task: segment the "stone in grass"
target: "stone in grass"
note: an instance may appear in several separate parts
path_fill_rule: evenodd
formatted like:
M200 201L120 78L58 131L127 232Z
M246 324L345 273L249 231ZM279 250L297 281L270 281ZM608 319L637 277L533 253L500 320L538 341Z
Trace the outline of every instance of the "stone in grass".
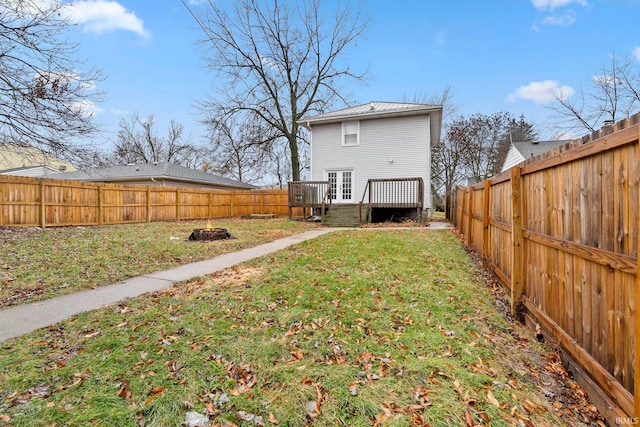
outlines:
M249 422L258 427L265 427L265 425L264 420L262 416L257 415L243 411L239 411L237 414L239 419L243 421Z
M191 411L186 413L185 417L185 421L181 425L184 427L207 427L209 424L209 418L207 415L196 412Z

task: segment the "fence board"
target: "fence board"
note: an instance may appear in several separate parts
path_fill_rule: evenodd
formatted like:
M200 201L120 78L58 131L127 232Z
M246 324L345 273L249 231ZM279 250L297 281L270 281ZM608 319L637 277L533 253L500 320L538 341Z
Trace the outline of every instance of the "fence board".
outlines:
M640 127L638 115L534 159L530 159L502 174L470 188L459 188L456 193L456 225L468 245L485 256L505 287L511 289L513 311L521 297L527 312L526 316L543 325L549 335L557 337L561 350L573 358L572 365L580 370L580 376L604 394L597 402L613 402L619 409L599 408L603 414L618 414L622 411L631 417L640 415L640 373L640 344L637 335L640 323L638 312L640 279L638 253L640 194Z
M230 191L152 186L139 186L87 183L54 179L8 176L0 175L0 226L63 226L109 224L186 219L211 219L256 214L267 214L288 215L287 190L252 190Z

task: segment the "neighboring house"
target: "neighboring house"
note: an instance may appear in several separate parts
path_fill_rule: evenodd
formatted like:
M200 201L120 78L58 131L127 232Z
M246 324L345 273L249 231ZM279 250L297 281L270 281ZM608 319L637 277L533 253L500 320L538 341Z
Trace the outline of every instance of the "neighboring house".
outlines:
M244 190L257 188L250 184L208 173L169 163L156 163L154 164L137 164L99 168L94 168L88 171L78 171L55 176L54 178L80 181L123 184L180 187L185 187L207 189L234 190Z
M571 140L555 140L553 141L527 141L513 142L511 143L503 164L501 171L505 171L529 158L534 157L571 142Z
M66 172L76 171L75 167L69 163L51 156L36 148L25 144L0 144L0 174L36 177L46 177Z
M441 128L442 106L436 105L412 103L380 102L375 101L369 103L303 119L298 122L312 131L310 173L311 181L329 181L332 191L332 204L351 204L360 202L364 194L368 179L423 178L424 209L431 208L431 147L439 141Z

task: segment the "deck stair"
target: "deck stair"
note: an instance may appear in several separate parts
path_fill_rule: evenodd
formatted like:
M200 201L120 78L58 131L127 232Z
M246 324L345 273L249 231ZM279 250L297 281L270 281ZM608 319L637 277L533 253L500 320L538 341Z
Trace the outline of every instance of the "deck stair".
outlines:
M327 210L323 219L323 225L330 227L358 227L360 224L360 208L359 204L337 204L333 203Z

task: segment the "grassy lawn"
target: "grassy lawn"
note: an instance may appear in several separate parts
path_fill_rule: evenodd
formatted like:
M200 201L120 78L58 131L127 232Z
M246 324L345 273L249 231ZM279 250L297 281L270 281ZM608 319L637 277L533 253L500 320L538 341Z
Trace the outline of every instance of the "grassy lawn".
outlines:
M235 239L215 242L193 242L186 240L194 228L204 228L207 222L161 222L93 227L74 227L39 229L0 229L0 308L110 284L135 276L205 259L299 233L311 229L316 225L280 218L265 220L219 220L212 222L213 227L227 228Z
M47 329L0 344L0 422L15 426L175 426L198 417L209 426L512 426L584 425L579 420L591 420L589 412L547 400L549 384L539 385L555 361L525 330L506 321L495 307L495 299L479 271L451 232L420 229L385 231L371 229L333 233L225 271L103 309L82 314Z

